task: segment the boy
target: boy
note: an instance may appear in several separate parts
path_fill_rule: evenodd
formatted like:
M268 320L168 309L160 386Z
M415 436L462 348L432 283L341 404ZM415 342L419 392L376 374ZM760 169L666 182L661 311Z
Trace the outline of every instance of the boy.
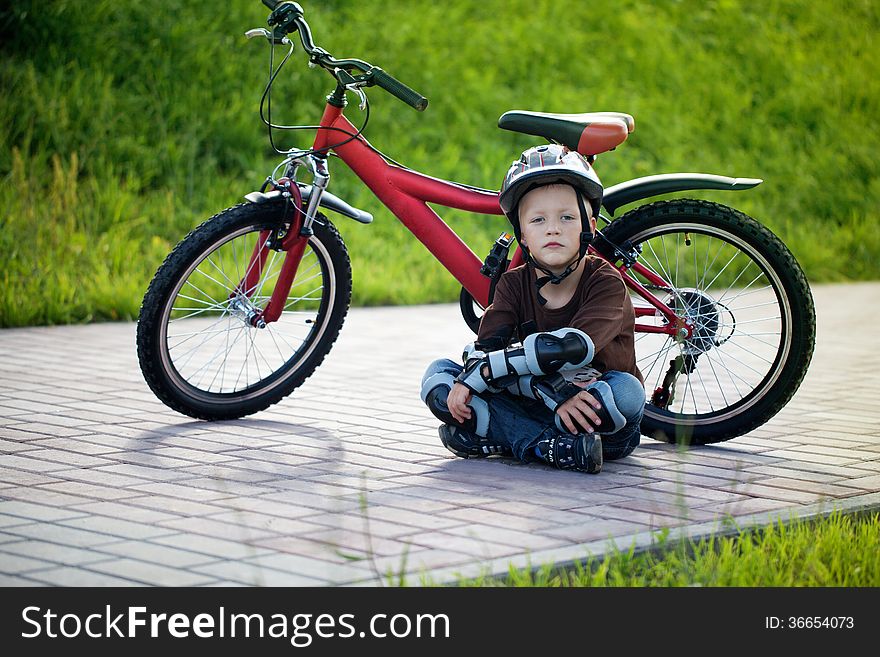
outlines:
M617 270L603 259L585 255L594 234L603 191L600 180L583 156L555 144L528 149L508 170L499 200L525 256L526 263L505 273L498 282L492 303L483 314L476 343L465 348L465 367L447 359L432 362L423 378L421 396L433 414L444 422L439 431L443 444L456 455L465 458L509 453L524 461L540 460L559 468L598 474L604 460L619 459L631 453L640 442L639 426L646 398L634 351L634 312L627 290Z

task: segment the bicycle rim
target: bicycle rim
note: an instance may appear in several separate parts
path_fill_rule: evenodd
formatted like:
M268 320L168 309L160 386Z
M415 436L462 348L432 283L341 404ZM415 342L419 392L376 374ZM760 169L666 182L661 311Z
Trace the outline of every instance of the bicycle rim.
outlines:
M686 426L720 423L747 412L771 390L782 374L792 343L792 310L781 279L768 259L756 246L724 229L697 223L677 222L638 231L630 240L642 247L640 262L671 285L667 288L652 287L642 276L629 272L680 315L693 322L694 330L689 339L678 341L665 334L636 333L637 363L644 377L649 401L645 412L646 416ZM671 391L671 399L660 405L651 396L669 380L670 373L675 381ZM638 324L666 327L668 320L657 314L639 319ZM634 297L635 305L646 305L639 299Z
M254 224L239 229L207 246L194 260L171 292L162 310L159 336L160 356L172 382L189 395L207 402L240 402L264 394L285 383L309 357L319 343L333 311L335 276L333 263L326 248L319 240L312 238L306 248L279 319L260 329L250 323L251 314L265 307L273 291L286 253L270 250L262 274L248 296L236 292L247 271L255 245L265 237L265 226Z

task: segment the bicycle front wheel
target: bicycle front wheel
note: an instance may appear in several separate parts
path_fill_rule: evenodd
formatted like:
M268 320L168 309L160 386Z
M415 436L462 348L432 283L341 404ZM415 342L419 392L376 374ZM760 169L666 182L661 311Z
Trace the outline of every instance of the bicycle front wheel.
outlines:
M662 286L630 269L631 275L694 327L691 337L679 340L664 333L636 332L637 363L644 377L648 402L642 424L643 434L671 442L706 444L737 437L767 422L791 399L805 375L814 348L816 320L813 299L804 274L790 251L771 231L743 213L723 205L697 200L661 201L632 210L602 230L606 240L596 241L600 252L612 261L616 258L608 242L638 253L638 261L664 282ZM658 313L638 318L636 324L667 328L668 321ZM635 308L648 305L637 295L632 295Z
M286 201L259 204L244 204L229 208L203 223L182 240L161 265L148 289L141 308L137 333L138 356L144 377L158 398L171 408L192 417L209 420L232 419L258 412L282 399L306 380L323 360L338 336L349 306L351 290L351 266L346 248L336 229L323 215L318 215L279 319L258 329L252 318L265 307L276 285L286 252L269 249L257 276L251 275L246 293L242 283L254 267L253 254L259 252L271 232L291 219L291 210Z

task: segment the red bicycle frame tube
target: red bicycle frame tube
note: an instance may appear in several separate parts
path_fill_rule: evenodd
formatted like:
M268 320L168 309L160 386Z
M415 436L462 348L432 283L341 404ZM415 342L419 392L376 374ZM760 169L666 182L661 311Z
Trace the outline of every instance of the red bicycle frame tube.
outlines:
M464 287L481 305L488 301L489 280L479 273L482 262L458 236L426 203L431 202L468 211L486 214L501 215L497 194L467 189L458 185L390 165L366 144L366 140L361 136L332 149L391 211ZM358 130L341 114L343 109L327 104L320 126L337 128L353 134ZM314 145L315 150L326 152L334 142L343 140L341 131L318 129Z
M326 153L332 149L345 163L461 284L482 307L488 306L489 280L479 272L482 262L451 228L426 204L431 203L477 213L495 215L502 215L497 193L476 190L389 164L369 146L362 135L338 145L358 130L344 116L343 109L327 103L313 146L316 151ZM668 325L661 327L636 324L635 331L674 334L684 325L675 313L628 274L626 266L619 266L619 270L626 285L653 306L636 308L636 316L653 316L658 309L667 319ZM272 300L288 292L305 240L299 240L290 246L300 253L286 259L283 275L279 278ZM667 283L637 262L633 268L653 284L669 288ZM511 260L511 267L524 262L518 246ZM276 320L267 311L264 315L267 322ZM590 253L599 255L591 246Z

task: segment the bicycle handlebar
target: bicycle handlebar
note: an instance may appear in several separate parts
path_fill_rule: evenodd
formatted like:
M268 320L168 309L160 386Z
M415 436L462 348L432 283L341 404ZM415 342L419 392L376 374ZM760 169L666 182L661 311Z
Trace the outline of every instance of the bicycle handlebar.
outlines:
M382 68L374 67L372 70L372 78L373 82L410 106L419 111L424 111L428 105L428 99L387 73Z
M287 33L298 31L304 49L312 62L332 72L335 69L357 69L366 74L362 79L369 85L379 86L397 98L419 111L424 111L428 105L428 99L381 69L361 60L355 59L336 59L314 43L310 28L303 15L302 9L297 3L286 0L262 0L263 4L274 12L269 19L269 25L275 24ZM290 5L289 10L277 16L275 11L283 4Z

